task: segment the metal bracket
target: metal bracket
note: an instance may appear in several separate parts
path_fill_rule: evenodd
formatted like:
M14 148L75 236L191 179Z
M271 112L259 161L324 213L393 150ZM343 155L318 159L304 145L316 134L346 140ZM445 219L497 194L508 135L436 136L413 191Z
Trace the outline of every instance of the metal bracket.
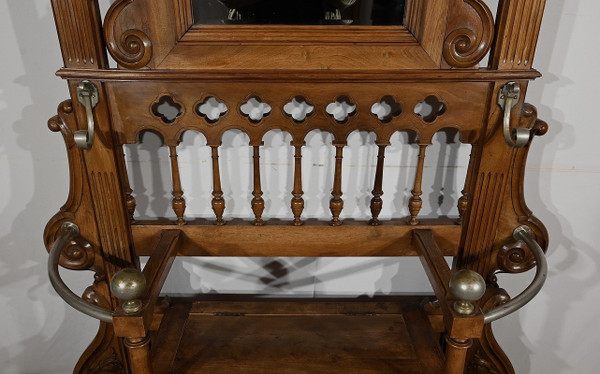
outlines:
M47 267L50 282L57 293L65 302L77 310L92 317L108 323L112 323L112 312L84 300L72 292L64 282L61 277L58 269L60 256L63 250L73 238L79 236L80 232L79 227L74 223L68 221L62 224L58 238L55 241L50 251Z
M529 226L523 225L516 228L513 233L513 239L523 241L532 252L536 262L536 272L532 283L521 293L506 303L484 313L484 323L490 323L518 310L534 298L540 291L546 279L548 271L548 266L544 251L535 239L532 229Z
M521 148L528 144L531 134L530 129L522 128L511 129L511 110L519 102L521 88L518 83L511 81L504 85L500 90L498 101L499 106L504 110L503 123L503 133L506 143L513 148Z
M93 114L93 109L97 106L99 99L98 90L95 84L84 79L77 87L77 97L81 104L85 107L88 129L76 131L74 134L74 139L78 148L88 150L93 146L94 138L95 124Z

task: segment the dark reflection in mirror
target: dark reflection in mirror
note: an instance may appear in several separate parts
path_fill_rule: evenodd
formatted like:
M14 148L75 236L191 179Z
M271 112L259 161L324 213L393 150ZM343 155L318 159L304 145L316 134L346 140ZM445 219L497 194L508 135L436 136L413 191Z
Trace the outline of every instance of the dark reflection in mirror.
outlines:
M194 24L215 25L221 24L242 25L374 25L404 25L405 4L406 0L192 0L194 20Z

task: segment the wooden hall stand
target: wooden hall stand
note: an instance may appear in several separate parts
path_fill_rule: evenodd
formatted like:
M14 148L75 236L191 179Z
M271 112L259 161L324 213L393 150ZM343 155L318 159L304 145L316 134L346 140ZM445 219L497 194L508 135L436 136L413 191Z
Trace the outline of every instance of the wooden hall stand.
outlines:
M525 305L541 289L546 273L547 231L527 207L523 195L525 162L531 141L548 130L533 106L523 102L529 82L541 75L531 68L545 0L502 0L495 18L481 0L406 0L400 23L361 25L363 2L326 2L323 19L308 11L278 9L283 24L261 18L261 5L228 0L229 18L219 24L202 23L201 0L116 0L102 19L97 0L52 0L65 66L56 73L68 82L71 99L60 104L48 127L65 137L70 170L69 199L47 225L43 238L50 253L48 270L53 287L69 304L101 321L97 336L80 359L73 373L500 373L514 373L513 367L493 336L491 322ZM435 299L411 296L372 301L350 300L258 300L158 297L175 256L419 256L435 292ZM472 148L467 175L458 206L460 218L420 218L424 161L434 134L445 128L455 128ZM176 220L134 221L136 204L125 167L123 145L137 143L143 131L157 132L169 149L172 180L172 206ZM369 222L343 222L342 161L348 135L356 130L374 132L379 152ZM273 128L291 133L295 164L290 221L281 223L263 217L260 157L263 136ZM255 221L229 220L221 184L218 155L223 133L236 128L248 134L254 157L253 191L248 191ZM180 178L177 147L184 131L197 130L205 136L212 153L213 208L216 218L210 222L190 219L185 216L186 199ZM316 129L332 133L335 163L328 221L304 221L301 162L305 135ZM415 179L410 182L409 218L380 220L386 147L397 130L415 132L419 150ZM535 280L513 299L495 282L497 272L519 273L537 267ZM60 280L58 265L75 270L93 270L96 278L80 299ZM430 104L432 112L418 114L412 109L420 103ZM489 66L478 69L478 62L490 52ZM116 69L108 66L107 50L118 64ZM141 272L139 256L151 256ZM442 257L455 257L452 270ZM302 24L295 24L294 11L302 15Z

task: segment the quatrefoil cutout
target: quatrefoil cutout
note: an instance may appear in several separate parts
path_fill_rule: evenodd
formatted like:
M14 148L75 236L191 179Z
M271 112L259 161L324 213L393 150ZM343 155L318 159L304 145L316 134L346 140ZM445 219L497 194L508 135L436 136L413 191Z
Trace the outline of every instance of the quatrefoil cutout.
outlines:
M371 113L378 117L379 120L384 123L390 122L393 118L401 114L402 110L401 106L391 95L387 95L382 98L380 102L373 104L371 108Z
M340 96L335 102L328 104L326 108L326 112L332 116L337 122L342 123L346 122L350 116L354 115L356 111L356 105L351 103L351 100L346 96Z
M223 103L218 101L216 98L211 96L205 99L205 100L202 104L198 105L197 110L198 114L205 118L209 123L214 123L218 121L220 117L224 115L228 110L227 106Z
M284 112L288 115L292 117L296 122L303 122L308 116L314 112L314 106L309 104L304 97L299 96L293 98L292 101L284 105Z
M252 97L245 103L240 107L241 112L246 116L253 122L259 122L266 116L271 113L271 106L268 104L260 101L260 99L256 97Z
M173 99L173 97L169 95L165 95L160 97L158 101L153 104L151 109L153 114L161 119L164 123L169 124L174 123L177 118L183 113L183 107Z
M440 102L436 96L431 95L427 96L423 102L417 103L414 109L414 113L422 117L423 120L428 123L434 122L437 118L445 113L446 107L444 103Z

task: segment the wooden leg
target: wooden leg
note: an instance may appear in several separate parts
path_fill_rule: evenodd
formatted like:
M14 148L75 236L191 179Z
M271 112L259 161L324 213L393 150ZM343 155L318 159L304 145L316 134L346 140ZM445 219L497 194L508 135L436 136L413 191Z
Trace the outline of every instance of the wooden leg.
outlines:
M79 360L73 372L75 374L99 373L103 372L108 373L113 373L126 374L125 366L126 362L124 355L124 348L121 340L115 337L111 324L101 322L98 332L95 338L82 355Z
M497 342L493 334L492 328L490 325L486 325L482 338L478 339L473 348L467 372L469 374L516 374L510 361L502 349Z
M472 346L472 339L461 340L452 338L450 337L446 337L446 341L447 345L446 350L446 358L445 363L444 374L463 374L465 370L467 353L469 348Z
M470 358L467 370L467 374L515 374L514 369L509 359L503 351L494 337L492 324L489 324L484 327L482 337L476 340L473 347L470 351ZM482 309L485 311L489 310L510 300L510 298L506 291L500 288L495 284L488 284L488 290L486 295L481 301Z
M152 374L152 367L150 359L150 347L149 343L150 341L149 336L142 338L125 338L125 345L127 349L129 357L131 373L134 374Z

